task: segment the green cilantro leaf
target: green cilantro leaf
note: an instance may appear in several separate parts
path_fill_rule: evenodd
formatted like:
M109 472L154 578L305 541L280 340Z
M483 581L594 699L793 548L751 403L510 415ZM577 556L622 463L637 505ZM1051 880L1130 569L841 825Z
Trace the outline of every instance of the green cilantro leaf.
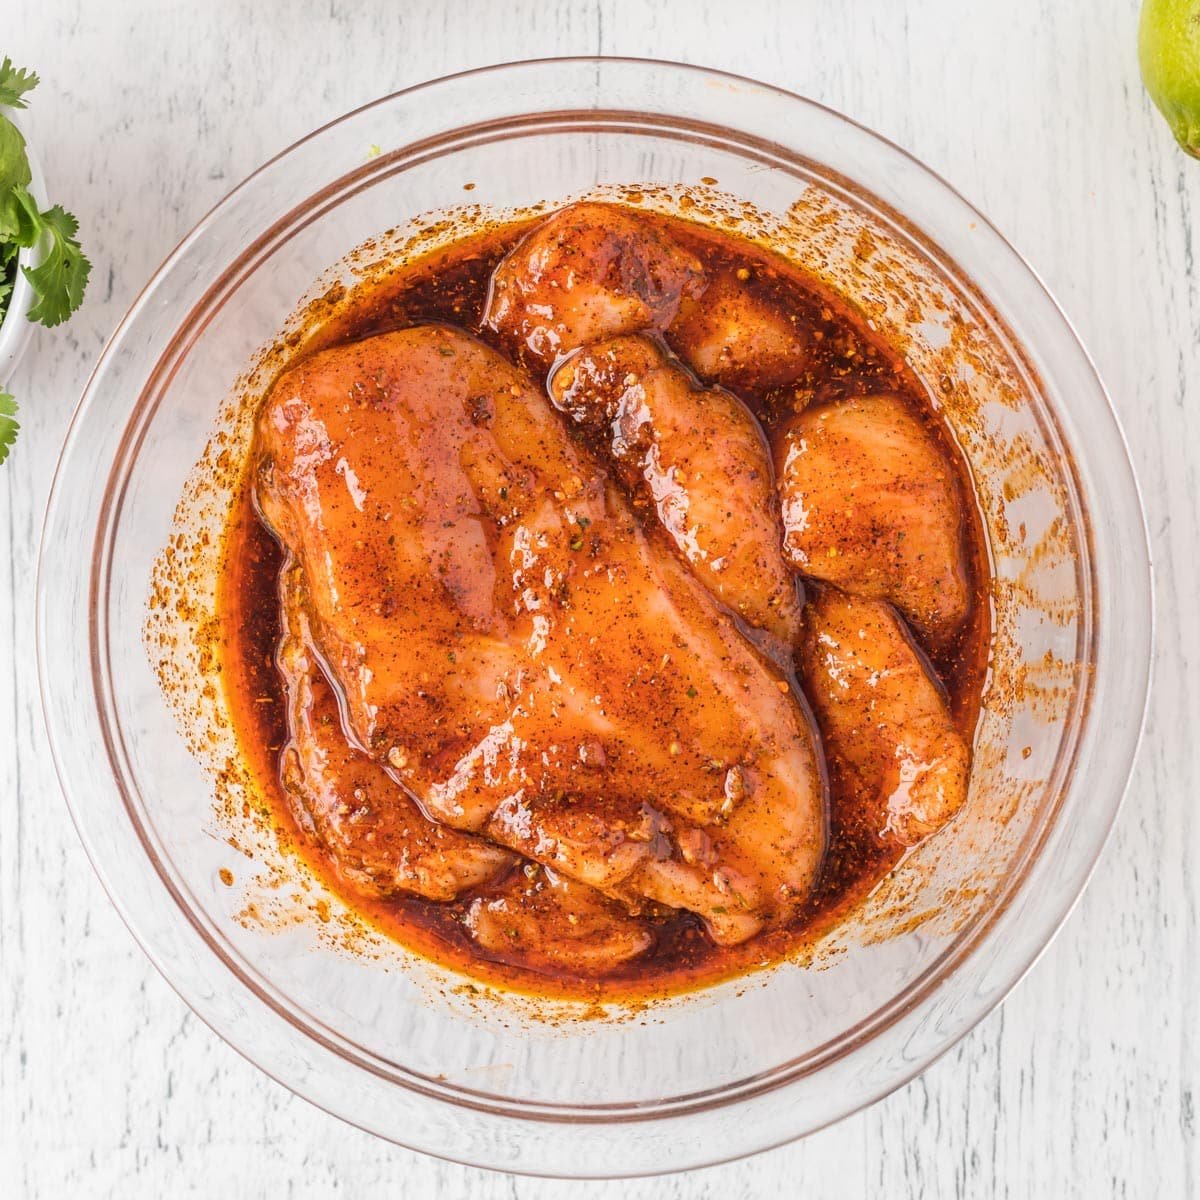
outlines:
M0 107L26 108L26 102L22 97L38 85L39 79L36 73L23 69L14 68L10 57L6 56L0 64Z
M15 419L17 405L14 397L0 390L0 464L4 463L8 455L9 450L15 442L19 428L19 424Z
M9 119L0 112L0 197L15 187L22 187L30 182L31 172L26 153L24 137Z
M41 231L50 237L42 262L35 268L22 268L38 299L27 313L30 319L52 327L64 321L82 302L91 267L76 237L78 222L74 216L56 205L40 214Z
M6 310L9 297L12 291L15 280L17 246L15 242L0 240L0 314Z
M32 247L38 240L41 230L41 217L35 200L24 187L15 187L5 196L0 196L0 242L14 243L21 247Z

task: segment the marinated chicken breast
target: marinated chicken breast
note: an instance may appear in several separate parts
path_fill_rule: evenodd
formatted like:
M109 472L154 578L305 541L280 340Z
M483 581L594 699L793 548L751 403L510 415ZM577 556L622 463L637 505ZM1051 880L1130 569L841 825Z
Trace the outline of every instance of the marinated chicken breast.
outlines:
M722 389L705 389L660 345L644 337L628 336L590 345L559 368L550 379L551 399L575 421L602 438L620 475L636 496L653 505L658 520L694 573L717 598L753 626L769 632L790 652L800 621L795 581L782 556L782 536L769 451L757 421L736 396Z
M655 937L646 922L630 916L619 903L606 898L599 892L538 865L530 864L470 903L463 920L475 941L496 959L540 971L558 973L565 970L581 977L603 976L652 948Z
M735 390L762 391L796 381L811 363L811 335L793 313L788 313L763 301L748 285L751 268L742 268L747 280L740 279L736 271L726 269L711 277L701 293L685 295L668 333L670 343L701 379Z
M808 577L824 580L862 597L890 600L907 616L926 645L936 651L961 627L970 605L961 502L956 480L934 441L898 396L884 394L845 400L838 404L805 411L793 419L776 442L776 461L785 535L785 551L795 569Z
M721 271L709 279L698 260L665 233L630 210L611 205L585 202L563 208L535 228L508 254L495 273L484 323L540 369L548 369L562 356L585 345L629 334L669 331L673 347L703 379L730 387L766 388L796 380L809 362L807 335L795 322L760 300L733 271Z
M559 210L518 243L495 271L483 325L504 336L510 347L545 370L560 356L584 344L628 333L665 328L674 319L682 296L701 287L704 273L697 259L626 211L608 204L581 203Z
M910 847L948 822L966 801L971 753L952 722L944 695L894 610L885 602L853 597L830 587L814 588L804 611L804 631L797 650L797 665L820 726L833 785L840 799L839 814L860 832Z
M813 736L796 695L668 549L643 534L622 494L570 437L544 396L499 355L456 329L424 325L317 353L279 378L260 413L258 497L262 512L303 572L314 639L341 691L352 738L439 821L494 841L637 908L649 902L698 912L718 943L739 942L791 910L810 890L825 844L825 788Z
M282 753L281 777L300 824L314 834L332 856L341 874L365 892L386 896L400 891L443 902L508 872L516 861L515 856L491 843L430 821L410 796L376 762L348 744L342 730L336 695L320 669L303 603L303 585L298 568L287 569L281 585L282 640L276 657L285 683L289 739Z

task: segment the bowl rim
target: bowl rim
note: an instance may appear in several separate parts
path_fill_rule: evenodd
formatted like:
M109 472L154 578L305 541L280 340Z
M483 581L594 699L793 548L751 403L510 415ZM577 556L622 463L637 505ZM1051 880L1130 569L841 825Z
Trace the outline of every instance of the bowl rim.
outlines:
M1153 634L1152 576L1150 567L1144 510L1124 435L1107 392L1091 359L1073 327L1043 281L994 226L939 175L887 139L826 106L796 94L746 77L708 68L648 59L601 56L572 56L564 58L534 59L477 68L427 81L374 100L322 125L267 161L234 188L198 222L191 232L184 237L147 283L115 330L89 379L72 420L55 476L45 517L38 567L38 650L39 678L43 709L56 770L74 822L91 860L112 900L136 939L156 966L194 1011L245 1056L269 1074L275 1074L257 1060L252 1052L240 1046L225 1033L210 1022L207 1017L178 986L151 946L139 933L136 919L126 911L95 855L68 786L63 749L55 739L50 693L50 683L46 668L45 640L47 632L43 570L54 518L64 484L64 474L97 380L111 353L156 286L189 245L204 235L211 218L273 165L324 133L375 107L467 77L499 74L517 69L543 66L549 64L582 64L617 63L660 70L667 69L699 77L725 79L766 91L791 104L801 104L860 131L892 153L902 156L950 196L990 232L1037 285L1041 292L1057 314L1077 350L1081 353L1094 380L1098 394L1104 398L1112 425L1117 436L1138 504L1137 532L1146 566L1144 599L1149 617L1145 639L1145 660L1146 678L1134 736L1125 738L1128 744L1122 771L1123 782L1104 827L1095 840L1079 883L1050 924L1040 947L1012 975L1004 987L988 997L988 1002L963 1021L954 1036L943 1042L935 1052L915 1060L907 1072L889 1080L886 1087L878 1092L876 1099L911 1079L952 1046L994 1008L1025 974L1049 944L1077 902L1111 833L1112 826L1131 775L1144 724L1149 691L1148 680ZM580 1122L581 1118L577 1109L567 1117L547 1116L528 1111L517 1114L503 1113L504 1118L510 1121L514 1119ZM721 1108L747 1099L747 1092L740 1086L750 1081L741 1080L733 1094L705 1102L703 1106ZM957 260L939 246L934 235L922 233L935 249L958 269L961 278L975 287L972 275L960 267ZM905 214L894 209L868 188L861 185L859 189L907 227L911 228ZM269 230L244 250L226 270L226 275L235 270L271 234ZM180 330L191 326L196 311L203 308L208 297L221 281L217 280L202 297L176 330L176 338ZM639 1119L635 1114L606 1113L593 1119L606 1124ZM980 946L985 930L981 930L956 958L970 958ZM790 1074L767 1084L765 1090L775 1091L794 1081L795 1075ZM470 1102L442 1094L432 1097L442 1102L477 1107ZM766 1144L736 1151L730 1158L767 1148ZM748 137L733 124L726 129L733 134L742 134L743 145ZM889 1022L870 1031L871 1038L887 1029ZM1033 861L1042 839L1038 838L1027 861ZM1023 351L1023 343L1011 336L1012 345L1019 351ZM653 1120L664 1115L660 1112L647 1114L641 1119ZM570 113L595 113L595 109L575 108ZM791 1140L800 1134L794 1134L776 1140L772 1145ZM841 1112L831 1115L826 1124L839 1119L847 1113ZM160 356L155 372L170 355L169 351ZM307 197L297 208L309 207L313 197ZM291 213L278 220L277 225L287 225ZM180 908L194 923L194 916L181 903ZM680 1115L679 1110L672 1110L665 1115L667 1119ZM132 415L126 423L126 438L133 422ZM1024 875L1019 873L1014 888L1024 882ZM1056 804L1061 804L1068 791L1065 787ZM815 1125L800 1132L808 1133L824 1126ZM1069 445L1071 440L1056 430L1059 437ZM310 1026L303 1029L307 1036L314 1036ZM459 132L470 127L464 123L457 127ZM800 156L788 150L787 155L794 159ZM226 969L237 970L230 963L224 962ZM119 452L113 467L124 457ZM986 303L986 294L979 290L979 295ZM676 1169L668 1163L661 1170ZM340 1113L334 1113L343 1119L354 1121ZM1054 825L1053 819L1047 822L1047 830ZM863 1103L855 1103L851 1109L861 1107ZM706 1158L706 1162L725 1161ZM279 1079L287 1086L291 1087L287 1080ZM427 1146L417 1148L431 1152ZM217 949L209 942L210 951ZM509 1169L522 1169L519 1164ZM1086 728L1086 719L1079 730ZM982 925L992 924L989 918ZM408 147L400 147L397 154ZM1099 604L1098 595L1093 603Z

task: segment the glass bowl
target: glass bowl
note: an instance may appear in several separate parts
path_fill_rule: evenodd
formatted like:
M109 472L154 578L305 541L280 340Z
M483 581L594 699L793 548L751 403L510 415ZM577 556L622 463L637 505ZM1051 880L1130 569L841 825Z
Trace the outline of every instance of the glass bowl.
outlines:
M489 1168L582 1177L645 1174L713 1163L789 1141L863 1107L913 1077L983 1017L1032 964L1074 904L1101 849L1129 776L1144 711L1151 640L1150 566L1139 498L1119 426L1090 360L1038 278L988 222L940 179L896 147L820 105L746 79L667 63L575 58L516 64L455 76L382 99L316 132L259 170L198 224L148 285L110 341L76 412L52 491L38 574L38 648L43 701L57 768L82 839L112 899L154 963L205 1022L266 1072L329 1112L406 1146ZM968 806L952 825L910 854L855 914L801 959L648 1007L597 1013L566 1002L546 1007L475 987L360 926L272 837L238 764L198 630L212 620L212 589L229 464L245 451L251 401L270 371L262 350L385 257L433 245L461 224L587 194L668 208L686 191L695 217L768 239L847 294L895 340L946 413L970 463L993 557L996 636ZM158 682L173 671L172 705Z

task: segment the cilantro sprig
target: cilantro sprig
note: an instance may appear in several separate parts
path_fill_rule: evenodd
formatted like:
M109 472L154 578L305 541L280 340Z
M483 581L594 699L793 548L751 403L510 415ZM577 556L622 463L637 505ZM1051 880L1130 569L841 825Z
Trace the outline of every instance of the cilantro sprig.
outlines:
M0 389L0 466L6 461L10 449L15 441L19 427L15 417L17 410L17 405L14 397Z
M58 205L42 210L28 189L31 173L24 137L3 110L27 108L27 95L38 85L39 77L31 71L14 67L8 55L0 63L0 322L5 316L13 294L20 250L41 246L41 261L34 267L19 266L32 289L35 299L28 312L29 319L50 327L63 323L82 303L91 267L77 238L78 219ZM17 434L16 400L0 389L0 465L4 462Z
M27 70L14 68L10 58L6 56L0 68L0 107L26 108L27 104L23 97L28 92L34 89L40 81L37 74Z

